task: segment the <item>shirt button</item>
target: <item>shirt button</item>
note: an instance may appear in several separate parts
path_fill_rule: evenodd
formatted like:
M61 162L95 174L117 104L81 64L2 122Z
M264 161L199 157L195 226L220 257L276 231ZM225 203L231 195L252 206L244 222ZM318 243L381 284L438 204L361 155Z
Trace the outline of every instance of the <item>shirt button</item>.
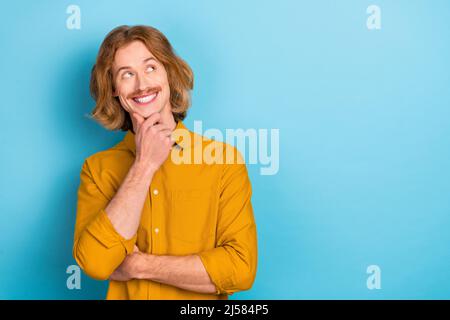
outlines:
M155 228L154 231L155 233L159 233L159 228Z
M153 192L154 195L158 195L159 191L156 189L154 189Z

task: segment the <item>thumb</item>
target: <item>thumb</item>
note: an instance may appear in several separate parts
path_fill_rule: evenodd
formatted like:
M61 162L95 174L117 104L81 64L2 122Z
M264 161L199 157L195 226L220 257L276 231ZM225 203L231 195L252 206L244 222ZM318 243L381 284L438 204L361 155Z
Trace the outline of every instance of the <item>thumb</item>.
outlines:
M133 252L139 252L139 248L135 245L134 244L134 248Z

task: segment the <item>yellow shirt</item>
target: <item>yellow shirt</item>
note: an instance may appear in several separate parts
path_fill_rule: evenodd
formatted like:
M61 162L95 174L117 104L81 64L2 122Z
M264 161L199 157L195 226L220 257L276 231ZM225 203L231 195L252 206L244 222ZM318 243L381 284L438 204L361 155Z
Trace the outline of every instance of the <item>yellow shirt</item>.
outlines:
M238 150L228 144L208 139L189 130L179 121L174 133L184 129L187 135L175 136L176 144L171 152L190 160L193 164L181 163L170 155L154 175L145 201L138 230L132 239L126 240L114 228L104 210L119 188L135 158L135 136L128 130L123 140L111 148L92 155L86 159L81 169L74 240L73 255L78 264L86 274L95 279L106 280L132 250L135 243L142 252L157 255L199 255L216 289L216 294L203 294L148 280L134 279L126 282L110 281L106 299L228 299L228 295L251 287L255 279L257 266L257 241L256 228L251 201L252 190L246 166ZM216 156L223 153L223 161L196 163L194 158L200 151ZM227 163L226 152L234 152L233 163Z

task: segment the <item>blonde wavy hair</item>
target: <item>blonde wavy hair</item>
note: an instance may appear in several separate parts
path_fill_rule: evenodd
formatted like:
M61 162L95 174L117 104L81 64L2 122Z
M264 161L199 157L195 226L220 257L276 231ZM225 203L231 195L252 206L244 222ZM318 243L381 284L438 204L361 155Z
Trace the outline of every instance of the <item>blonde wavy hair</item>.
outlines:
M193 72L187 63L176 54L170 43L167 39L160 31L153 27L141 25L133 26L122 25L112 30L105 38L102 43L97 56L96 61L92 69L90 83L90 93L96 103L95 107L88 116L96 121L109 130L134 131L129 113L122 107L118 98L113 96L114 86L112 74L112 66L117 49L134 41L142 41L147 48L164 67L167 73L170 90L170 101L172 108L172 113L176 121L184 120L191 102L190 92L193 88Z

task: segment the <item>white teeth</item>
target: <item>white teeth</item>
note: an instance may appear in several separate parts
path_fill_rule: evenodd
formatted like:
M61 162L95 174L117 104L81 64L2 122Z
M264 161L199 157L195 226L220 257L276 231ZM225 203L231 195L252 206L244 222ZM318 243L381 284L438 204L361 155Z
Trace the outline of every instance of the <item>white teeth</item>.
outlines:
M153 93L155 94L150 95L140 98L133 98L133 100L137 101L135 102L143 103L147 103L154 99L155 98L157 93Z

